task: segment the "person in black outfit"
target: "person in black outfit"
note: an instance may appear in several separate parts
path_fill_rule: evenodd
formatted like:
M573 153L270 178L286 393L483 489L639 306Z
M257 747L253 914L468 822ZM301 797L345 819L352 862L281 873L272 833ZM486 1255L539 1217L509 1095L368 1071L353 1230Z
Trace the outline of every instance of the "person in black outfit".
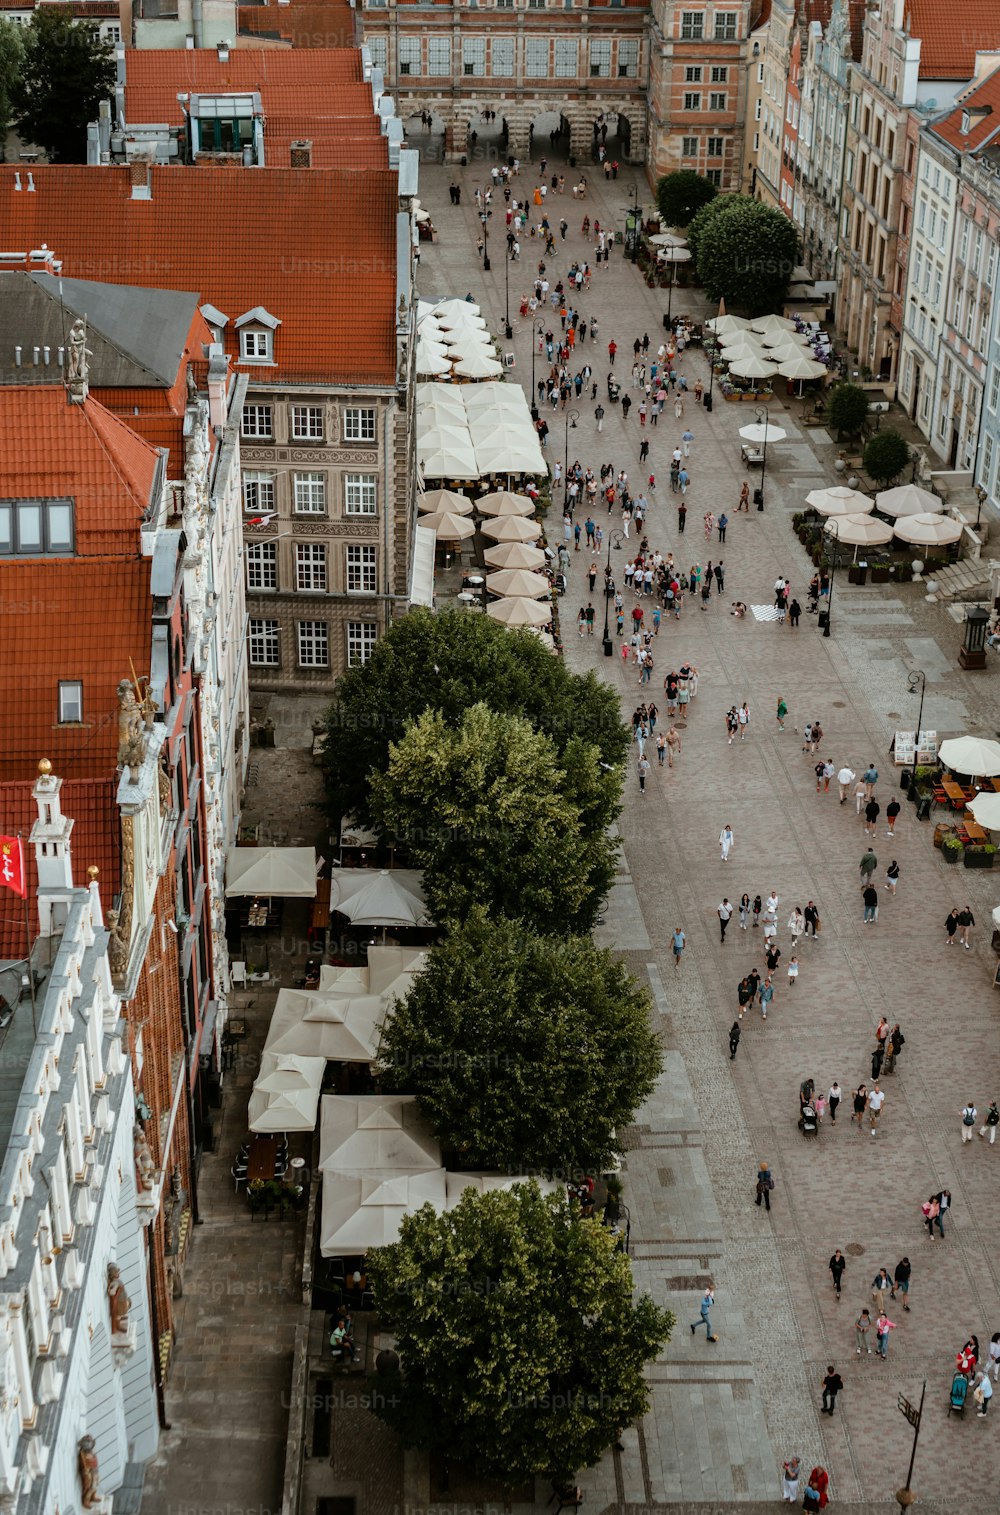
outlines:
M833 1278L834 1286L837 1298L841 1298L841 1286L843 1275L846 1269L846 1261L838 1247L831 1257L828 1266Z
M871 1074L873 1081L878 1079L880 1074L884 1057L884 1050L880 1043L873 1051L871 1061Z
M738 1020L734 1020L729 1033L730 1059L734 1060L737 1052L741 1036L741 1027Z
M895 1299L897 1290L903 1295L903 1311L909 1311L910 1307L907 1301L911 1271L911 1265L908 1258L904 1256L895 1267L893 1286L890 1293L890 1298Z
M835 1370L834 1365L828 1365L826 1376L823 1381L822 1390L822 1412L833 1416L837 1395L844 1387L842 1378Z
M797 629L799 624L799 620L801 613L801 607L797 599L793 599L788 609L790 627Z

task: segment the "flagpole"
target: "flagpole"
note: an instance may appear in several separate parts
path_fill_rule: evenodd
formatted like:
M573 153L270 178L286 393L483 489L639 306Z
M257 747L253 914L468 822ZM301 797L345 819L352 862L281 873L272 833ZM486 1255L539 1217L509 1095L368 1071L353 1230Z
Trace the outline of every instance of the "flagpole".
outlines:
M21 874L24 886L24 911L27 967L32 1011L33 1031L36 1037L38 1032L36 999L33 969L31 958L32 945L31 938L30 913L24 844L22 834L17 832L21 858Z

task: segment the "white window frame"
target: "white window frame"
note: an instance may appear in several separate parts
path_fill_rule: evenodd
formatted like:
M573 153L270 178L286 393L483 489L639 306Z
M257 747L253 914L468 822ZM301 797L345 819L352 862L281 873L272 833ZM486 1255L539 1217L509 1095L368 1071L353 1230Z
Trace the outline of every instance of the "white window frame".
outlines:
M623 38L618 40L617 51L617 78L634 78L638 77L640 43L638 38Z
M376 594L378 590L377 577L377 548L371 544L348 544L345 550L345 584L348 594L369 595Z
M244 512L250 514L264 513L274 511L276 507L275 475L269 472L256 470L246 470L242 476L243 504Z
M683 109L687 112L701 111L701 93L696 91L684 92L683 103Z
M347 406L343 412L343 441L350 442L373 443L376 439L376 407Z
M328 568L326 547L323 543L296 542L294 550L295 570L295 585L297 593L328 593Z
M726 92L710 92L709 99L709 109L711 112L724 113L728 110L728 96Z
M702 81L702 74L703 70L701 65L686 65L684 71L684 80L685 84L700 84Z
M682 136L682 158L697 157L699 152L700 140L697 136Z
M241 436L251 439L274 440L273 404L246 403L243 407L241 419Z
M515 39L511 37L496 37L491 40L490 59L490 72L493 77L502 78L510 78L514 76L515 70Z
M710 158L722 158L725 154L725 138L722 136L710 136L707 140L707 156Z
M278 587L277 556L277 542L272 540L257 542L248 542L246 546L246 585L248 592L259 592L276 591Z
M294 403L289 406L290 435L292 440L298 442L320 442L325 440L325 419L323 406L306 403Z
M377 36L366 34L366 44L370 50L373 67L379 69L385 74L388 61L388 39L385 35ZM369 3L384 3L384 0L369 0Z
M310 471L293 473L293 510L296 515L327 515L326 475L320 472Z
M729 84L728 76L729 70L727 66L712 66L710 78L710 83L721 84Z
M83 700L84 686L82 680L59 680L58 685L58 724L81 724L83 720Z
M296 651L298 664L302 668L329 668L329 627L327 621L308 620L296 622Z
M705 15L704 11L682 11L681 16L680 40L704 40L704 27Z
M486 69L486 36L466 37L462 39L462 68L463 76L480 78L485 77Z
M244 327L240 331L241 361L249 363L273 363L273 331L265 327Z
M346 516L360 516L375 517L378 511L378 475L373 473L349 473L344 475L344 511Z
M716 11L714 16L713 35L713 41L733 41L738 39L738 12Z
M417 37L399 37L397 42L398 52L398 67L400 76L419 76L422 72L421 39Z
M253 667L280 667L280 625L277 619L251 617L248 622L248 664Z
M374 650L378 639L376 622L367 621L349 622L346 629L347 647L347 667L361 666L366 663Z

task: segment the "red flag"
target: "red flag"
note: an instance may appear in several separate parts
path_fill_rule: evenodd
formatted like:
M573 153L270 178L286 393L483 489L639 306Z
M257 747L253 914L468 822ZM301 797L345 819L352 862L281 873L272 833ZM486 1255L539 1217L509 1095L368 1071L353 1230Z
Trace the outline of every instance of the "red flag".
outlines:
M25 898L27 890L24 860L23 842L20 836L0 836L0 885L9 888L21 898Z

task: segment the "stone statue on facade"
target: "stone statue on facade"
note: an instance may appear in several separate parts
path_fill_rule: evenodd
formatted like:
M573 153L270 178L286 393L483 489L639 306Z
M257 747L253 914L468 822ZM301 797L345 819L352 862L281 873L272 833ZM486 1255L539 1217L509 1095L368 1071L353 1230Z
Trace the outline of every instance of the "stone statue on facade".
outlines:
M121 1279L120 1270L115 1264L109 1262L107 1270L107 1290L111 1320L112 1342L117 1337L127 1336L129 1324L129 1314L131 1303Z
M99 1470L95 1439L87 1434L78 1441L78 1465L81 1483L81 1503L83 1510L97 1508L101 1502L99 1490Z
M148 1192L153 1189L156 1177L155 1166L142 1126L136 1125L134 1129L134 1157L136 1168L137 1181L141 1190Z
M133 782L137 781L140 768L145 756L146 701L140 704L134 687L130 679L122 679L118 685L117 692L119 703L119 737L117 758L119 767L128 767Z
M113 980L118 981L124 976L128 961L128 944L119 924L119 911L113 908L106 911L106 923L109 934L108 954Z
M70 385L87 385L89 378L89 357L93 355L87 344L87 324L85 318L78 318L72 325L68 339L67 364L67 377Z

